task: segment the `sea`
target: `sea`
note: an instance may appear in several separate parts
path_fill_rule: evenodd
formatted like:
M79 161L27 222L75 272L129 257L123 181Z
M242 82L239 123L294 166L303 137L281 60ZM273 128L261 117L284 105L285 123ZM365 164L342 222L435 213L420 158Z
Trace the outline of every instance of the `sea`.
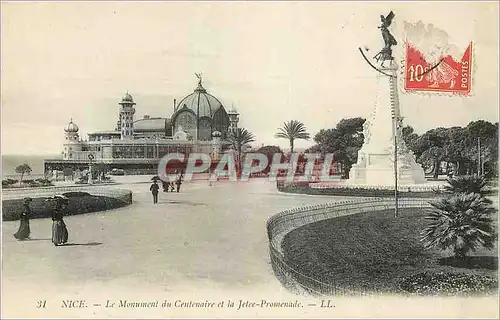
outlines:
M15 168L20 165L26 163L33 169L30 175L32 179L42 178L44 173L44 159L61 159L61 155L57 154L51 155L50 153L46 155L2 155L2 180L9 178L15 179L19 179L19 174L15 173Z

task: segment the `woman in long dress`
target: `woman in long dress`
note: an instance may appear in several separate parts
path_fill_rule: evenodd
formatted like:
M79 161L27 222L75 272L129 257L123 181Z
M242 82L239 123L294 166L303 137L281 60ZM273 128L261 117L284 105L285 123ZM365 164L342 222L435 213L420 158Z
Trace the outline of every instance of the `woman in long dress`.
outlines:
M52 241L56 247L62 244L66 244L68 240L68 231L63 219L64 213L68 205L68 199L63 196L55 196L54 199L55 204L52 213L53 226L52 227Z
M31 209L29 205L30 203L33 199L28 197L24 199L23 207L23 211L20 216L20 225L18 231L14 235L15 238L19 240L24 240L29 238L30 232L29 217L31 214Z

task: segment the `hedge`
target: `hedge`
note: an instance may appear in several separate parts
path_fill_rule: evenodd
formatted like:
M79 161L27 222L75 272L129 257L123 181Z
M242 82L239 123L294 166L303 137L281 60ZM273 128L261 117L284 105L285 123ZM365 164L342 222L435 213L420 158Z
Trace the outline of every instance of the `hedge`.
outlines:
M312 188L308 186L278 186L278 190L282 192L289 193L317 195L346 196L373 197L383 197L394 196L394 190L373 189L355 188L326 188L322 189L318 188ZM399 191L398 195L403 198L405 197L410 198L429 198L436 197L436 193L431 191L423 192L415 192Z
M84 193L67 193L66 195L70 201L65 215L75 215L88 213L108 210L125 206L130 204L122 200L109 197L91 195ZM2 203L3 221L11 221L18 220L23 209L23 199L15 199L11 200L3 200ZM34 198L30 205L32 212L30 216L31 219L44 218L50 218L52 210L50 205L45 201L45 197L41 198Z
M42 178L35 179L37 180L29 179L24 180L21 182L21 186L19 186L19 180L9 179L2 180L2 187L6 188L10 188L31 187L36 187L53 186L53 184L50 180Z

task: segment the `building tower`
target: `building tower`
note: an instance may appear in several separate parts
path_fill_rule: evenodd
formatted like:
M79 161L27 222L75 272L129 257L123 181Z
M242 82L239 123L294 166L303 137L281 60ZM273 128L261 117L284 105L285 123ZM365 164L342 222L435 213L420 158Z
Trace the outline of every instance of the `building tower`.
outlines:
M133 126L135 110L134 106L137 104L133 101L133 97L127 92L120 103L121 106L119 116L119 122L116 128L121 131L121 139L133 139Z
M65 134L65 141L63 145L63 150L62 152L64 160L72 160L75 151L82 151L82 145L81 141L79 137L79 128L71 119L67 126L64 128Z
M237 126L239 119L239 114L237 110L236 110L233 105L230 110L228 112L229 122L229 126L228 131L231 132L235 132L238 126Z
M222 133L219 131L214 131L212 134L212 142L211 140L212 146L211 155L212 161L219 161L220 159L220 154L222 150L222 145L221 141Z

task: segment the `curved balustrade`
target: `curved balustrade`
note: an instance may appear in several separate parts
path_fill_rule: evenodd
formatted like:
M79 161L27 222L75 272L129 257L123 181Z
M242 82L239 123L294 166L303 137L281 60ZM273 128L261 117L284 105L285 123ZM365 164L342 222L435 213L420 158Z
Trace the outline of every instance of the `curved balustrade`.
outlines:
M286 288L296 292L304 292L314 295L336 295L340 294L345 295L363 294L343 285L342 287L329 283L325 283L301 273L297 267L286 261L281 245L285 236L292 231L305 225L312 223L337 217L366 212L370 212L391 209L395 209L395 204L394 199L382 198L359 198L357 199L334 202L325 204L291 209L280 212L269 219L267 223L267 229L269 241L270 257L273 270L276 276ZM408 198L399 200L398 208L423 208L430 207L429 199L415 199ZM366 288L373 292L375 288Z

